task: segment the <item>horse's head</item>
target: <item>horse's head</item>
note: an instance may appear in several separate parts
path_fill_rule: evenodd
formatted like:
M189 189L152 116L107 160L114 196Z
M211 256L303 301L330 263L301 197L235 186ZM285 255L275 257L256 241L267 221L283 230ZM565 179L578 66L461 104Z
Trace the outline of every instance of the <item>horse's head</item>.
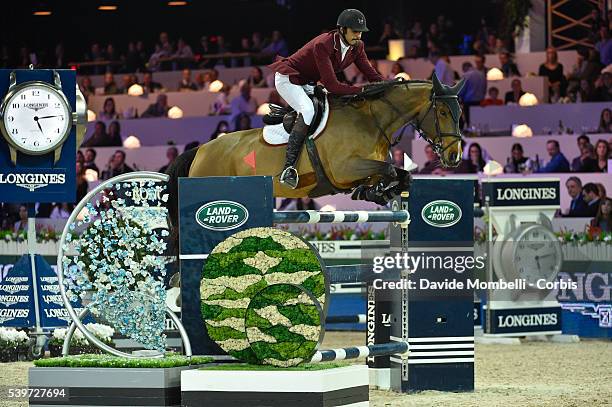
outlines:
M459 126L459 122L461 114L461 109L457 95L460 91L464 83L463 79L452 87L442 84L439 80L434 72L432 79L433 86L430 101L424 114L419 119L416 126L422 137L424 137L432 147L434 151L439 157L442 164L448 167L455 167L460 163L462 155L461 137L462 137Z

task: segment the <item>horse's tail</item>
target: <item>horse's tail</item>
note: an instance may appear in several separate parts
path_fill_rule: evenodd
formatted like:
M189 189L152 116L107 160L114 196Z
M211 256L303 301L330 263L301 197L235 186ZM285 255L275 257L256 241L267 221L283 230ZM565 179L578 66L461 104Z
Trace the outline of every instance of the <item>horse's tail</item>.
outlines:
M193 148L178 156L171 165L167 168L166 173L169 177L167 184L167 190L169 197L167 207L170 220L170 228L171 228L169 253L178 257L179 245L179 229L178 220L179 216L178 201L178 177L187 177L189 174L190 167L195 158L198 148Z

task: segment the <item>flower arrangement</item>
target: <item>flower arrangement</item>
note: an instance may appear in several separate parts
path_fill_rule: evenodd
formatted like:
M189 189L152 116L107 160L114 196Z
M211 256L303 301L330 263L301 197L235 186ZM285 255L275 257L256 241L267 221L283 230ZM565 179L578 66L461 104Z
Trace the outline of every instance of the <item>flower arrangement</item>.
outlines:
M160 197L162 187L151 181L133 181L115 184L104 192L100 200L87 203L82 221L71 224L63 247L64 253L62 260L67 297L72 301L91 296L91 303L86 306L96 316L100 316L122 334L142 344L145 348L161 351L165 350L165 335L162 334L165 322L165 291L163 281L166 260L162 256L167 248L164 239L170 233L165 229L160 231L153 229L161 215L166 216ZM150 205L149 201L157 202Z
M14 328L10 328L0 327L0 362L12 362L26 359L27 351L27 345L29 338L26 332L17 330Z
M71 339L70 348L70 354L92 354L101 353L101 351L96 347L90 344L81 331L76 329ZM68 329L66 328L56 328L53 332L48 345L50 353L52 357L57 357L61 356L64 342ZM90 332L102 341L111 346L113 345L112 338L114 334L114 329L107 325L94 323L90 323L85 325L89 332Z
M569 244L573 244L584 245L590 243L594 243L612 245L612 232L605 232L598 228L593 227L589 227L586 231L582 233L578 233L571 231L563 231L556 233L557 236L562 243Z
M60 234L53 227L49 226L38 225L36 226L37 242L39 243L56 242L60 240ZM27 241L27 231L23 230L16 233L12 230L0 230L0 241L9 243L10 242L23 242Z

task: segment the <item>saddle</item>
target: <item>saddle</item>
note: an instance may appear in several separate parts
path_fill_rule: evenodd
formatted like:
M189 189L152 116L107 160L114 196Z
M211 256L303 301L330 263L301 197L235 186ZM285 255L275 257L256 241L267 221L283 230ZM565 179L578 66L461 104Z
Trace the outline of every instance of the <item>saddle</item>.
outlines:
M269 106L272 111L263 117L264 124L269 125L276 125L282 123L286 132L290 134L294 125L298 114L292 107L285 107L270 103ZM311 136L315 132L319 125L323 116L325 105L325 93L322 85L316 85L314 88L314 92L312 95L308 95L313 103L315 114L307 132L307 136Z

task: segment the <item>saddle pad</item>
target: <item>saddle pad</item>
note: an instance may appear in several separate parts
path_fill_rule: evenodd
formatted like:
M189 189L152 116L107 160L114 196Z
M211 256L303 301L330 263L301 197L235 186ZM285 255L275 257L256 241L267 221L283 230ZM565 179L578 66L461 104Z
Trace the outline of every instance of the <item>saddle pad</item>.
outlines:
M264 126L263 131L263 137L265 142L271 145L280 145L288 143L289 134L286 132L282 123L274 125L268 125ZM326 125L328 119L329 113L329 105L327 95L325 98L324 110L320 122L315 131L310 138L314 139L322 132Z

